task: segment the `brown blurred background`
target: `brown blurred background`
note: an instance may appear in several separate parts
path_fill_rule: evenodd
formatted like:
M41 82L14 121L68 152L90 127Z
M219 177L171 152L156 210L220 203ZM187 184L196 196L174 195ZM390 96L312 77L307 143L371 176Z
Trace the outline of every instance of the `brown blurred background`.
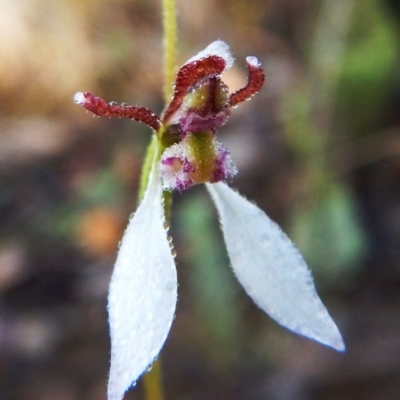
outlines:
M238 62L225 78L232 90L246 83L245 55L256 55L266 68L267 82L262 92L236 110L219 136L231 151L241 171L232 184L266 211L297 243L314 273L318 291L341 330L348 348L344 355L285 331L255 307L231 274L214 209L202 186L175 195L172 223L180 286L177 314L162 357L166 399L183 400L357 400L400 399L400 81L399 62L400 0L207 0L190 2L179 0L179 61L183 62L217 38L228 41ZM140 167L150 135L147 127L128 120L94 119L71 101L75 91L90 91L107 99L146 106L160 113L162 109L162 40L160 0L0 0L0 400L105 400L109 355L106 296L118 244L130 213L135 209ZM141 382L125 399L145 399Z

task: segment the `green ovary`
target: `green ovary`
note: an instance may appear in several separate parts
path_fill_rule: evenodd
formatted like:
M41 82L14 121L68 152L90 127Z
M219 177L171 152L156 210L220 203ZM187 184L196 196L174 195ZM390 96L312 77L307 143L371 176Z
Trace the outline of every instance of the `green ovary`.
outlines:
M197 183L211 182L214 174L215 162L217 157L215 143L214 134L211 131L190 133L186 139L186 144L193 158L192 164L196 170L190 174L193 180Z

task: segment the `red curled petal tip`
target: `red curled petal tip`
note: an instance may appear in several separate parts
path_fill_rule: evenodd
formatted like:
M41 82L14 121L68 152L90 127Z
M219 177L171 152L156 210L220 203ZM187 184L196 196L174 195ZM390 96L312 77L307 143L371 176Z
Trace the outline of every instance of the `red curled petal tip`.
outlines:
M162 119L165 124L175 112L179 109L188 90L192 86L201 79L208 75L214 74L219 75L223 72L226 66L226 62L223 58L216 55L210 55L210 56L197 60L195 60L183 65L178 72L175 82L174 94L171 102L165 112Z
M229 99L229 107L235 106L241 102L249 99L259 91L263 85L265 78L265 74L257 58L252 56L246 58L249 73L247 85L243 88L236 91L237 92L232 93Z
M77 92L74 97L74 102L79 105L99 116L106 117L128 118L140 122L144 123L157 132L161 125L161 122L158 116L150 110L144 107L140 107L128 105L119 105L114 102L108 103L101 98L93 95L87 92Z

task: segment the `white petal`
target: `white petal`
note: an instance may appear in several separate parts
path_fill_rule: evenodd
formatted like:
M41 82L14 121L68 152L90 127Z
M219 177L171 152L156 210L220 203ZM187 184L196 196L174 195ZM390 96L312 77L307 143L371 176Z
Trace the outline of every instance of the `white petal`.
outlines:
M162 201L162 189L155 171L153 171L144 197L134 216L131 220L123 237L122 242L111 281L108 301L109 319L111 335L111 366L108 389L108 400L121 400L125 392L138 378L153 361L160 351L168 334L174 315L177 297L177 280L176 269L164 225L164 217Z
M270 220L264 212L234 191L222 182L206 185L217 207L220 217L225 240L233 269L239 281L258 306L266 312L279 323L295 332L313 339L339 350L344 350L344 344L338 329L317 294L313 282L311 274L301 255L277 224Z
M221 40L216 40L209 45L203 50L188 60L184 65L188 64L194 61L213 55L220 57L224 59L226 64L224 71L225 71L232 67L234 59L227 44Z

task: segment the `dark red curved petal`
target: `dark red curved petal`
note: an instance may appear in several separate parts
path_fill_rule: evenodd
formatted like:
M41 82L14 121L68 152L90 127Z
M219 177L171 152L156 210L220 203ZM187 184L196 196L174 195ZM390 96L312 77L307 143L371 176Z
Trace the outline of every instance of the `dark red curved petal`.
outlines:
M107 103L101 98L93 95L87 92L83 93L79 92L74 96L74 101L81 106L99 116L108 117L128 118L140 122L144 123L157 132L161 125L160 119L157 115L147 108L128 105L119 105L113 102Z
M186 94L188 89L205 76L214 74L219 75L225 70L225 60L219 56L211 55L213 56L206 57L202 59L191 62L182 66L179 71L176 78L174 92L172 100L162 117L162 122L166 123L170 118L180 107Z
M258 61L255 57L248 57L246 58L249 73L247 85L243 88L236 91L237 92L232 93L229 99L229 106L231 107L235 106L241 102L249 99L259 91L262 87L265 80L265 75L264 71Z

